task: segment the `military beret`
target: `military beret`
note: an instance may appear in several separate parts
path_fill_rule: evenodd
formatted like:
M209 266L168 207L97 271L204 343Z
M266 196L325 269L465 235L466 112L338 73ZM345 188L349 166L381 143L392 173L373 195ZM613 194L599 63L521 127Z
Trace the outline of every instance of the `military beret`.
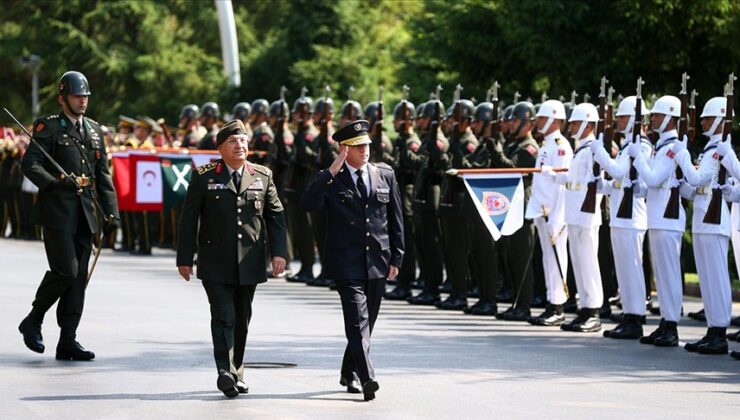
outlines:
M341 145L350 146L358 146L372 143L367 134L371 124L366 120L356 120L346 125L338 130L333 134L332 138Z
M248 136L248 133L244 124L240 119L234 119L223 126L219 131L216 138L216 147L220 146L229 137L233 135L243 135Z

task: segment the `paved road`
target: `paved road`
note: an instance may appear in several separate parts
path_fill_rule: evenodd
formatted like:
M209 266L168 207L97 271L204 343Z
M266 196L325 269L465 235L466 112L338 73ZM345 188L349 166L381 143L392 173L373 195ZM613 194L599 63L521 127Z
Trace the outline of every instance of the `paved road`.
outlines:
M16 326L28 310L34 292L46 266L42 244L0 239L0 320L0 417L9 419L56 418L257 418L381 418L386 419L479 418L731 418L740 405L740 362L725 356L699 356L680 349L658 349L631 342L607 340L596 334L573 335L552 329L473 317L395 302L384 302L375 332L372 352L381 389L375 402L363 403L360 396L347 394L337 384L344 339L337 293L276 279L258 287L247 355L248 362L281 362L297 364L294 368L249 370L247 381L252 393L227 402L215 388L215 369L212 362L207 301L199 281L185 283L176 277L173 253L161 251L150 257L136 257L105 251L88 291L87 305L79 333L81 343L98 354L95 362L57 362L52 355L58 335L53 312L48 315L44 328L47 353L39 356L24 347ZM703 335L704 325L688 319L679 327L683 340L693 340ZM698 300L687 303L686 310L698 310ZM651 316L649 330L658 322Z

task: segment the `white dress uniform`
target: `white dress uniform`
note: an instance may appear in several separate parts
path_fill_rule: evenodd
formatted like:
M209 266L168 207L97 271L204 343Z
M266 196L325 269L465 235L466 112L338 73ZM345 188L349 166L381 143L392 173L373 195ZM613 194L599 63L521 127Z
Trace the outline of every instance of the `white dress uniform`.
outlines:
M556 183L553 178L539 173L534 173L532 183L532 193L526 209L525 215L526 219L533 219L537 229L543 256L543 263L548 303L555 305L563 305L567 299L563 283L567 272L568 263L567 244L567 231L564 218L565 212L565 187ZM545 137L544 145L539 149L536 169L543 166L560 167L569 167L573 156L573 152L568 142L562 135L560 131L556 130ZM560 264L560 269L557 263L552 245L551 234L555 237L555 246Z
M683 287L680 260L681 245L686 221L686 214L683 206L679 204L679 212L677 220L663 217L673 187L678 186L679 182L676 178L676 165L673 147L678 137L676 129L661 133L652 159L640 154L635 160L635 166L638 171L640 180L648 186L647 199L648 227L649 243L656 282L656 286L660 303L661 318L677 323L680 319L683 296Z
M604 298L598 256L598 234L599 228L602 223L600 210L593 213L582 212L581 207L586 196L587 186L594 178L593 173L593 157L590 151L590 146L595 137L592 133L581 141L580 146L574 151L574 156L567 173L556 173L555 180L558 184L565 185L565 214L564 219L567 226L567 235L580 304L582 308L598 309L602 306ZM596 208L599 209L603 194L596 194Z
M731 225L731 240L737 272L740 273L740 203L736 202L732 202L730 213ZM740 178L740 162L738 162L736 154L730 148L730 152L721 158L720 162L728 171L734 179L734 185L736 191L738 188L737 182Z
M727 256L731 228L730 213L723 200L721 207L721 222L717 224L704 223L704 218L711 200L712 188L717 185L719 162L719 156L714 149L721 140L722 134L712 135L699 158L699 169L693 167L688 151L684 150L677 154L676 159L683 171L685 180L696 189L692 222L693 247L708 328L725 328L730 325L732 304L730 282L728 269Z
M614 180L604 185L604 193L610 194L610 232L617 279L620 291L620 298L625 314L643 315L646 308L646 291L642 261L644 236L647 229L647 212L645 199L635 196L633 202L633 210L631 219L617 217L618 209L624 195L624 187L631 185L629 177L630 167L630 158L627 150L631 140L632 134L627 134L623 140L616 158L612 159L602 146L595 151L594 158ZM641 144L642 154L648 157L652 157L653 149L647 138L641 136Z

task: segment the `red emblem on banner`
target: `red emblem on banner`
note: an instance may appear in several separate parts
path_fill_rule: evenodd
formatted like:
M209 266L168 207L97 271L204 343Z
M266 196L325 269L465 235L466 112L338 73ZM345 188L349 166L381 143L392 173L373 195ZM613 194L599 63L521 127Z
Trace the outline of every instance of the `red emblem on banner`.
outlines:
M487 211L490 216L497 216L505 213L509 210L510 202L508 198L504 195L498 192L494 191L487 191L483 193L482 199L482 203L485 207Z

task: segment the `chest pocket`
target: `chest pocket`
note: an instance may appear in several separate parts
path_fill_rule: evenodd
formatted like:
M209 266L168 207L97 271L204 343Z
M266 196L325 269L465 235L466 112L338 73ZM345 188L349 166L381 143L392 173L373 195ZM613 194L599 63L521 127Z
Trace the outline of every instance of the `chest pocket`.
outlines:
M256 215L262 215L264 210L265 203L264 196L265 196L262 190L257 191L257 190L252 191L248 190L245 194L246 201L247 205L247 211L252 212Z
M377 192L376 194L377 200L380 204L381 203L385 204L389 202L390 198L390 193L388 192Z

